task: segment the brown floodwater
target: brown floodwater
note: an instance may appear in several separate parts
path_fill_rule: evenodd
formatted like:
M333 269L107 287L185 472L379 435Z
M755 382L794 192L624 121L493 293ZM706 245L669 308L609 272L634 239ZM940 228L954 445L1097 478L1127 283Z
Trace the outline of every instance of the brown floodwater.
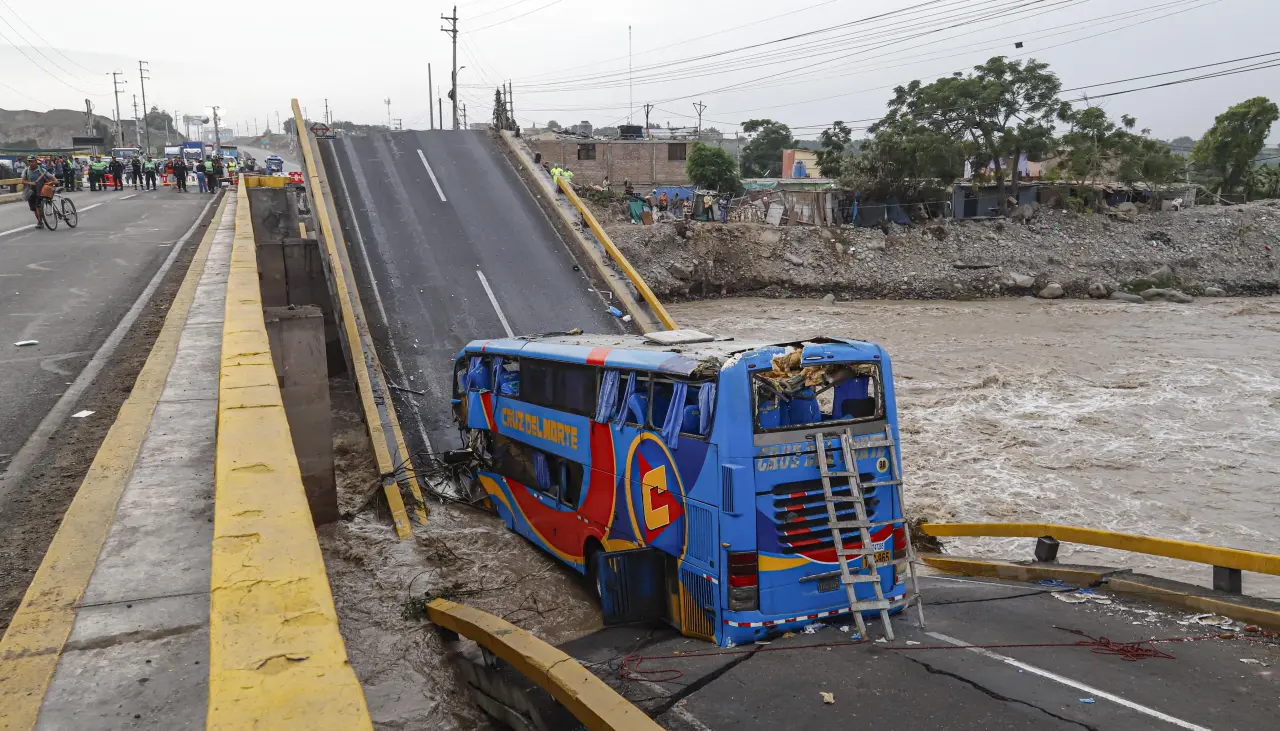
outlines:
M1280 554L1280 299L1216 299L1186 305L1028 299L967 302L854 302L826 305L819 301L745 298L684 303L668 308L681 326L750 339L789 340L820 334L871 340L887 348L894 364L900 413L905 496L911 513L940 521L1038 521L1122 531ZM1210 567L1064 543L1062 560L1128 567L1171 578L1208 584ZM948 543L951 553L1030 558L1033 539L959 539ZM1279 578L1245 573L1245 593L1280 599Z

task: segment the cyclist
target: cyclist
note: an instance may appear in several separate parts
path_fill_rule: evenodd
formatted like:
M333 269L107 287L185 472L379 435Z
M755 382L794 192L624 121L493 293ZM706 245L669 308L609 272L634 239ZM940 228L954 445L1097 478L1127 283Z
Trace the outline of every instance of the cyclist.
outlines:
M38 227L43 222L41 208L41 204L43 200L43 190L46 184L55 183L56 177L47 170L40 166L35 156L28 156L27 161L27 168L23 173L22 179L24 184L24 195L27 199L30 208L34 213Z

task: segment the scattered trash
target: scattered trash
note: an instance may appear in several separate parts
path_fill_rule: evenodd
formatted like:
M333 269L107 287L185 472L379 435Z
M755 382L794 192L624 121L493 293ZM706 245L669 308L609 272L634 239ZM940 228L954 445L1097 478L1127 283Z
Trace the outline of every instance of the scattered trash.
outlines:
M1092 598L1092 601L1097 604L1108 605L1112 604L1112 600L1108 598L1102 597Z
M736 646L736 642L735 644L732 639L728 639L726 642L725 648L732 648Z
M580 267L577 265L573 265L572 268L573 271L581 271Z
M89 410L82 410L72 415L72 418L84 418L96 412Z
M609 306L607 312L615 317L621 318L623 316L623 312L615 306Z
M632 320L632 316L628 314L629 315L624 315L621 319L625 322L631 322Z
M1260 660L1249 658L1241 658L1239 662L1246 664L1252 664L1261 665L1265 667L1267 665Z
M1096 703L1094 698L1093 698L1083 698L1079 699L1081 703L1092 704Z
M782 639L788 639L793 637L796 635L792 632L784 632L781 636Z
M1075 593L1055 593L1053 595L1055 599L1068 603L1076 604L1083 603L1088 601L1088 597Z
M1260 627L1255 624L1251 624L1246 626L1242 629L1247 632L1256 632L1260 631Z
M753 643L756 645L767 645L771 644L771 640L757 640Z
M882 637L874 641L877 643L884 644L886 644L888 640Z
M843 633L845 633L849 631L849 626L847 625L843 625L839 627L839 631Z
M1061 588L1070 588L1064 581L1057 579L1043 579L1036 583L1042 586Z
M834 694L830 692L820 692L821 697L824 704L835 704Z
M826 626L819 622L815 622L804 627L801 631L805 634L814 634L824 627Z
M1212 614L1202 614L1191 617L1191 621L1201 625L1216 626L1222 627L1233 623L1230 618Z
M13 343L15 346L20 347L39 345L39 341L35 340L24 340Z
M920 642L916 641L907 640L905 644L909 646L917 646L921 644Z
M861 635L857 633L855 633L850 635L850 639L854 641L860 641L863 639Z

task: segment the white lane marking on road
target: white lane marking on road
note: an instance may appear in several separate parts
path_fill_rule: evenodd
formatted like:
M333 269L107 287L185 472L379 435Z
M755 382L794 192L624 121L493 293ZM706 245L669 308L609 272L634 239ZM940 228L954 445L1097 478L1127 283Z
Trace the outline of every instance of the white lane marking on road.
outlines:
M514 333L493 292L485 276L481 270L475 270L499 318L508 337L514 337Z
M40 457L54 432L62 425L77 401L97 377L149 302L186 242L191 238L215 201L216 196L205 205L190 227L157 270L142 292L72 383L40 422L24 444L13 457L7 469L0 477L0 513L6 508L8 494L25 476L27 472Z
M105 204L111 201L106 201L108 202L103 202L92 204L83 208L78 208L76 212L81 213L90 210Z
M367 275L372 287L380 316L389 333L392 326L389 320L377 281L374 275L364 240L357 221L353 217L352 222L355 235ZM421 439L425 448L430 455L435 453L425 429L425 425L413 394L406 394L405 398L416 408L411 409ZM393 337L388 337L388 343L396 370L404 379L410 375L405 371L398 349L395 345ZM349 210L354 211L355 207L345 180L341 165L337 165L338 177ZM348 148L348 159L354 166L355 160Z
M442 202L447 202L445 195L424 153L422 149L418 149L417 152L429 175L433 183Z
M127 200L135 197L139 194L136 193L134 194L128 195L120 198L117 200Z
M0 237L36 228L35 224L28 225L6 231L0 232Z
M978 654L1007 664L1087 693L1094 697L1101 697L1138 712L1193 731L1211 731L1205 727L1174 717L1159 711L1052 672L1009 657L936 632L925 632L930 636L953 645L966 648Z

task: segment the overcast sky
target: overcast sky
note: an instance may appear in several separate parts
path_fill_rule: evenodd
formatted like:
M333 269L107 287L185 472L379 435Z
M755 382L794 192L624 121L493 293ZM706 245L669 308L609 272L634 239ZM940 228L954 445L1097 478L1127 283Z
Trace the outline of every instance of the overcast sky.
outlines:
M727 131L745 119L764 116L791 124L799 136L813 136L830 121L880 117L893 86L917 78L929 80L1000 54L1048 61L1067 89L1090 85L1089 94L1103 94L1241 66L1249 61L1110 85L1099 84L1280 51L1280 0L789 0L737 0L733 3L611 3L594 0L469 0L458 3L460 84L471 122L489 118L495 85L513 80L516 112L523 124L588 120L598 126L643 120L643 104L656 104L650 120L663 124L693 124L695 102L705 102L704 124ZM230 126L275 126L275 115L288 116L290 97L298 97L311 118L321 118L326 97L338 119L385 124L388 110L408 128L428 127L427 63L431 63L436 87L447 89L451 48L439 17L453 6L436 0L314 0L289 4L244 0L191 4L138 0L125 4L62 0L43 13L39 5L0 0L0 109L83 108L86 97L107 117L115 110L110 71L122 71L121 115L129 119L139 90L138 59L150 61L147 102L178 113L204 112L217 103ZM1199 136L1229 105L1260 94L1280 98L1279 67L1106 98L1101 103L1113 114L1129 113L1159 137ZM628 84L628 25L631 29L633 92ZM211 51L211 34L224 39Z

